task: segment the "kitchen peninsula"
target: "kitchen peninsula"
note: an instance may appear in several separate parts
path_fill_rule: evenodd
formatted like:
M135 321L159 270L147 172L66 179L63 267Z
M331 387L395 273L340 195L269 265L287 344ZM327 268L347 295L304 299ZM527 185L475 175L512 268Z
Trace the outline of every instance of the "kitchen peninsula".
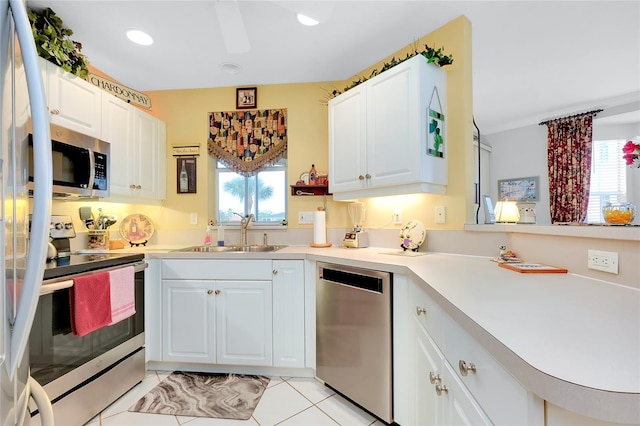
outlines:
M484 389L497 396L514 386L522 388L520 403L524 407L527 424L561 424L562 420L554 420L554 411L565 409L593 420L631 424L640 423L640 336L637 331L640 312L640 290L572 274L520 274L500 268L487 257L432 253L417 257L392 255L389 248L371 248L356 250L341 248L317 249L300 246L291 246L271 253L223 253L155 252L147 254L151 267L148 293L159 294L162 262L222 259L229 261L292 260L304 262L304 310L306 356L302 376L314 369L315 325L315 262L320 261L393 272L394 278L395 418L399 424L414 424L418 404L413 402L416 370L416 340L411 323L420 299L412 296L417 293L427 300L426 329L449 364L457 371L458 359L450 359L462 347L476 347L476 354L490 354L485 363L473 358L478 370L466 377L458 377L491 422L507 424L509 420L503 417L509 410L508 398L497 411ZM457 345L442 339L452 329L469 341ZM483 379L499 371L508 372L499 379L483 383ZM149 330L148 336L161 336L165 331ZM434 316L442 317L435 326L428 324ZM160 313L148 301L151 316ZM149 352L153 354L156 342L148 341ZM159 318L146 318L154 324L161 324ZM428 375L420 379L429 383ZM159 360L152 365L163 366Z

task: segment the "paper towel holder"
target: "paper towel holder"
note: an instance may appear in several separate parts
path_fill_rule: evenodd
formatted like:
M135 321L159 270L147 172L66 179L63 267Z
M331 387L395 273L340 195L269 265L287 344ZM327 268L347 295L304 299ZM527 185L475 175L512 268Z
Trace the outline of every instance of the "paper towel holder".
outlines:
M332 243L317 244L318 243L310 243L311 248L312 247L321 248L331 247L332 245Z

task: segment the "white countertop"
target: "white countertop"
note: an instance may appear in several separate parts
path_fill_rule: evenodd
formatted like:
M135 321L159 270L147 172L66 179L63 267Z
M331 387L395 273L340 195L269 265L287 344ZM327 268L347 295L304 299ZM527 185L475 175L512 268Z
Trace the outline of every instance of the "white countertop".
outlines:
M147 251L149 258L231 258L310 259L414 275L425 283L432 297L469 332L527 388L546 400L593 417L610 418L607 413L617 412L615 418L620 419L620 410L627 411L621 415L631 423L640 423L640 290L572 274L522 274L501 268L486 257L432 253L422 256L414 257L385 254L396 250L385 248L349 249L341 247L317 248L302 246L290 246L276 252L266 253L196 253Z

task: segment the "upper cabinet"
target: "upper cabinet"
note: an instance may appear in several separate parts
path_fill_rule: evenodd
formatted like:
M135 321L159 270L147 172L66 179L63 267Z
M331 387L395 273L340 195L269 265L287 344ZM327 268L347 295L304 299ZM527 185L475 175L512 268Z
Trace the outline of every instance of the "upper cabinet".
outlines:
M137 202L156 202L165 198L166 192L166 128L165 123L78 77L39 57L43 81L50 115L51 123L103 140L110 143L110 196L118 198L135 198Z
M110 192L112 197L134 197L141 200L163 200L166 192L165 175L166 162L165 157L166 149L165 144L166 134L165 123L150 115L109 94L105 93L102 100L102 138L111 144L111 163Z
M39 57L47 99L48 108L50 113L51 123L97 138L101 138L101 106L102 90L82 79Z
M424 192L444 194L447 182L446 95L446 71L433 64L428 64L425 57L418 55L353 88L329 101L329 184L335 200L346 200L358 198Z

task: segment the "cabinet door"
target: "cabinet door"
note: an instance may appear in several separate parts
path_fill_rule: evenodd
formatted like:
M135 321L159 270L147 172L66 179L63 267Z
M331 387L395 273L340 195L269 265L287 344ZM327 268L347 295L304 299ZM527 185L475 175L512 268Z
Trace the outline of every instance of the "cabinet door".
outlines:
M444 402L443 425L494 425L482 410L473 397L459 380L447 362L444 361L442 371L442 386L447 388L440 395Z
M407 61L388 70L367 82L367 171L370 176L370 185L377 187L389 186L418 181L420 176L420 138L419 117L420 112L419 101L420 92L419 88L417 62Z
M134 151L130 161L134 162L133 182L132 183L135 187L135 194L137 197L150 198L158 198L159 190L159 180L160 172L158 120L154 117L139 110L134 107L134 137Z
M281 261L273 261L273 267L274 271L272 287L273 297L273 344L274 366L281 367L305 367L305 348L304 293L304 273L303 260L283 260Z
M366 99L365 84L360 85L333 99L329 103L329 184L331 192L340 192L357 190L366 188L368 183L366 165Z
M51 63L47 62L48 94L48 103L51 114L51 123L97 138L101 138L101 98L102 92L99 88Z
M104 93L102 99L102 139L110 143L110 160L111 166L110 187L110 195L128 196L132 195L132 184L134 163L132 162L133 152L133 111L130 105L114 96Z
M272 314L271 281L217 281L216 308L217 364L262 365L272 365Z
M163 332L163 361L173 361L211 363L215 363L215 288L214 281L176 280L162 280L163 304L162 326Z
M431 374L435 378L441 378L442 374L442 366L443 360L434 344L416 318L412 320L415 337L415 378L413 394L415 395L415 401L413 401L414 413L414 420L411 424L422 425L433 425L435 426L443 424L443 399L435 392L435 383L431 383Z

